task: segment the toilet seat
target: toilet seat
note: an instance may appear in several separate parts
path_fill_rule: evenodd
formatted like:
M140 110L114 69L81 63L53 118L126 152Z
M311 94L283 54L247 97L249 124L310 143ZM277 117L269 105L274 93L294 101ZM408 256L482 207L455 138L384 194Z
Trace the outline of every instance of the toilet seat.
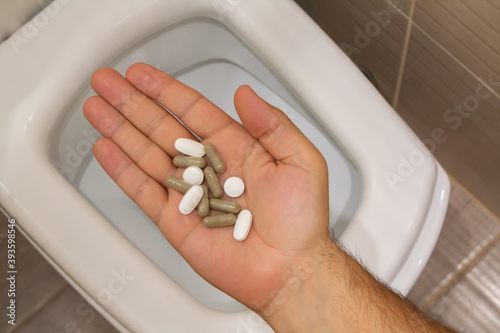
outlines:
M47 25L39 27L35 36L2 43L0 47L0 65L4 74L0 81L0 91L9 93L0 97L0 131L4 139L0 144L0 155L5 160L0 166L0 203L17 221L27 236L62 275L117 327L125 331L164 331L166 327L178 327L180 331L192 331L198 328L190 318L195 315L206 333L233 330L250 316L251 312L223 313L205 308L191 298L132 245L61 176L49 160L49 144L54 126L64 115L65 109L93 72L130 46L162 28L190 18L201 17L219 20L249 46L290 88L344 149L355 163L363 178L363 197L353 220L342 235L341 240L350 251L362 258L375 274L403 293L407 292L427 261L440 230L448 199L449 184L445 173L418 139L342 52L291 0L221 1L192 0L148 1L56 1L59 13L49 16L50 5L44 12L49 18ZM164 307L173 304L175 311L167 312ZM276 29L277 23L287 28ZM300 43L303 52L296 52ZM63 39L65 48L58 45Z

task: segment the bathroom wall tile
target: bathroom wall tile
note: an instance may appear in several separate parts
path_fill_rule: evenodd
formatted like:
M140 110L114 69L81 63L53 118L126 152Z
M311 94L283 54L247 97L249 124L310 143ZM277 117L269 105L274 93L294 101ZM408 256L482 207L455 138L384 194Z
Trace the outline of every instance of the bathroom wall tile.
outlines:
M39 309L66 285L66 282L19 232L16 233L16 264L17 268L16 283L16 323L19 324L35 313ZM6 271L7 263L6 251L7 241L6 233L7 231L7 218L0 213L1 220L0 227L0 247L2 251L0 254L0 259L2 270ZM8 287L6 279L0 279L0 307L5 309L8 301L7 294ZM14 327L8 324L5 320L0 320L0 332L10 332Z
M459 61L472 71L476 75L485 78L492 73L500 74L500 25L500 5L499 1L483 0L461 0L457 1L439 0L418 0L414 16L414 22L425 31ZM496 86L496 91L500 93L500 87Z
M316 22L350 57L354 62L367 68L374 76L378 84L380 92L390 103L393 99L408 20L405 16L393 9L386 0L353 1L333 0L320 0L316 1L298 0L296 1ZM404 3L409 1L400 0ZM392 12L387 9L391 8Z
M421 308L427 307L430 302L464 269L473 263L477 256L484 252L487 247L496 237L500 237L500 220L490 212L464 189L452 179L449 205L441 233L434 250L425 268L408 295L409 299Z
M492 245L485 255L480 258L474 266L469 269L434 302L430 306L427 311L432 316L454 328L461 332L471 332L494 333L500 332L500 240L496 240Z
M404 14L408 16L410 13L411 6L413 1L417 1L415 0L385 0L387 3L392 5L401 10L403 13Z
M110 324L94 309L71 287L69 285L58 294L35 315L31 317L16 328L13 332L16 333L61 332L91 332L114 333L118 331Z
M500 163L500 104L500 98L483 86L481 82L418 28L413 28L397 111L416 133L428 146L445 169L491 210L500 217L500 175L498 167ZM492 77L493 82L500 82L500 77Z

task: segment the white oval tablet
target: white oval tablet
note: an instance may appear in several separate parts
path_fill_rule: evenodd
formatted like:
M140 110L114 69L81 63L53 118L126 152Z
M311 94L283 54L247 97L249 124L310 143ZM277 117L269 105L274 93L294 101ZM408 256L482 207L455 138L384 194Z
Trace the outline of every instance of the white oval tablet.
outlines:
M175 141L174 146L176 150L184 154L189 156L200 157L204 156L205 154L204 146L200 143L193 140L188 139L184 138L180 138Z
M198 185L194 185L185 193L179 204L179 210L182 214L186 215L191 213L196 207L201 200L202 197L204 193L203 189Z
M230 177L225 181L224 186L224 190L227 195L233 198L239 197L244 191L245 187L244 182L238 177Z
M204 175L203 170L196 166L188 166L183 173L183 180L189 184L192 185L199 185L203 182L204 178Z
M253 220L252 213L248 210L242 210L238 215L233 231L233 236L236 240L241 241L245 240L248 235L250 229L252 224L252 218Z

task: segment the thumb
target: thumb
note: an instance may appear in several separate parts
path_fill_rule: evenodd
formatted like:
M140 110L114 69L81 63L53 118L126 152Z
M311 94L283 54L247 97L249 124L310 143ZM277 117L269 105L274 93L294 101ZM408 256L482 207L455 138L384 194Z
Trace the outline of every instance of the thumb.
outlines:
M318 150L290 120L282 111L269 104L261 98L248 86L245 85L238 88L235 93L234 102L236 110L243 125L250 134L261 143L276 160L282 161L288 164L294 164L303 166L304 161L310 161L314 154L322 157Z

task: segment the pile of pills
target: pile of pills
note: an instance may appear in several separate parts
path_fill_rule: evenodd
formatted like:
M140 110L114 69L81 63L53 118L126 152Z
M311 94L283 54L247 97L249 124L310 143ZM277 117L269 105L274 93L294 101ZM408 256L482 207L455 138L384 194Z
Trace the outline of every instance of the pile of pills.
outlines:
M179 204L179 211L185 215L190 214L196 209L199 216L203 218L202 222L205 227L221 227L234 225L233 235L236 240L241 241L246 239L252 224L252 213L248 210L240 210L240 206L234 202L220 199L223 194L223 189L227 196L234 198L241 196L245 189L244 181L238 177L230 177L225 181L222 190L217 174L225 172L226 167L217 150L211 143L204 144L188 139L180 138L175 141L174 147L183 155L175 156L173 160L174 165L181 168L185 168L182 180L174 176L166 178L166 185L184 194ZM222 214L209 216L210 210L221 212ZM212 165L208 166L204 158L205 154ZM201 185L205 180L207 185Z

